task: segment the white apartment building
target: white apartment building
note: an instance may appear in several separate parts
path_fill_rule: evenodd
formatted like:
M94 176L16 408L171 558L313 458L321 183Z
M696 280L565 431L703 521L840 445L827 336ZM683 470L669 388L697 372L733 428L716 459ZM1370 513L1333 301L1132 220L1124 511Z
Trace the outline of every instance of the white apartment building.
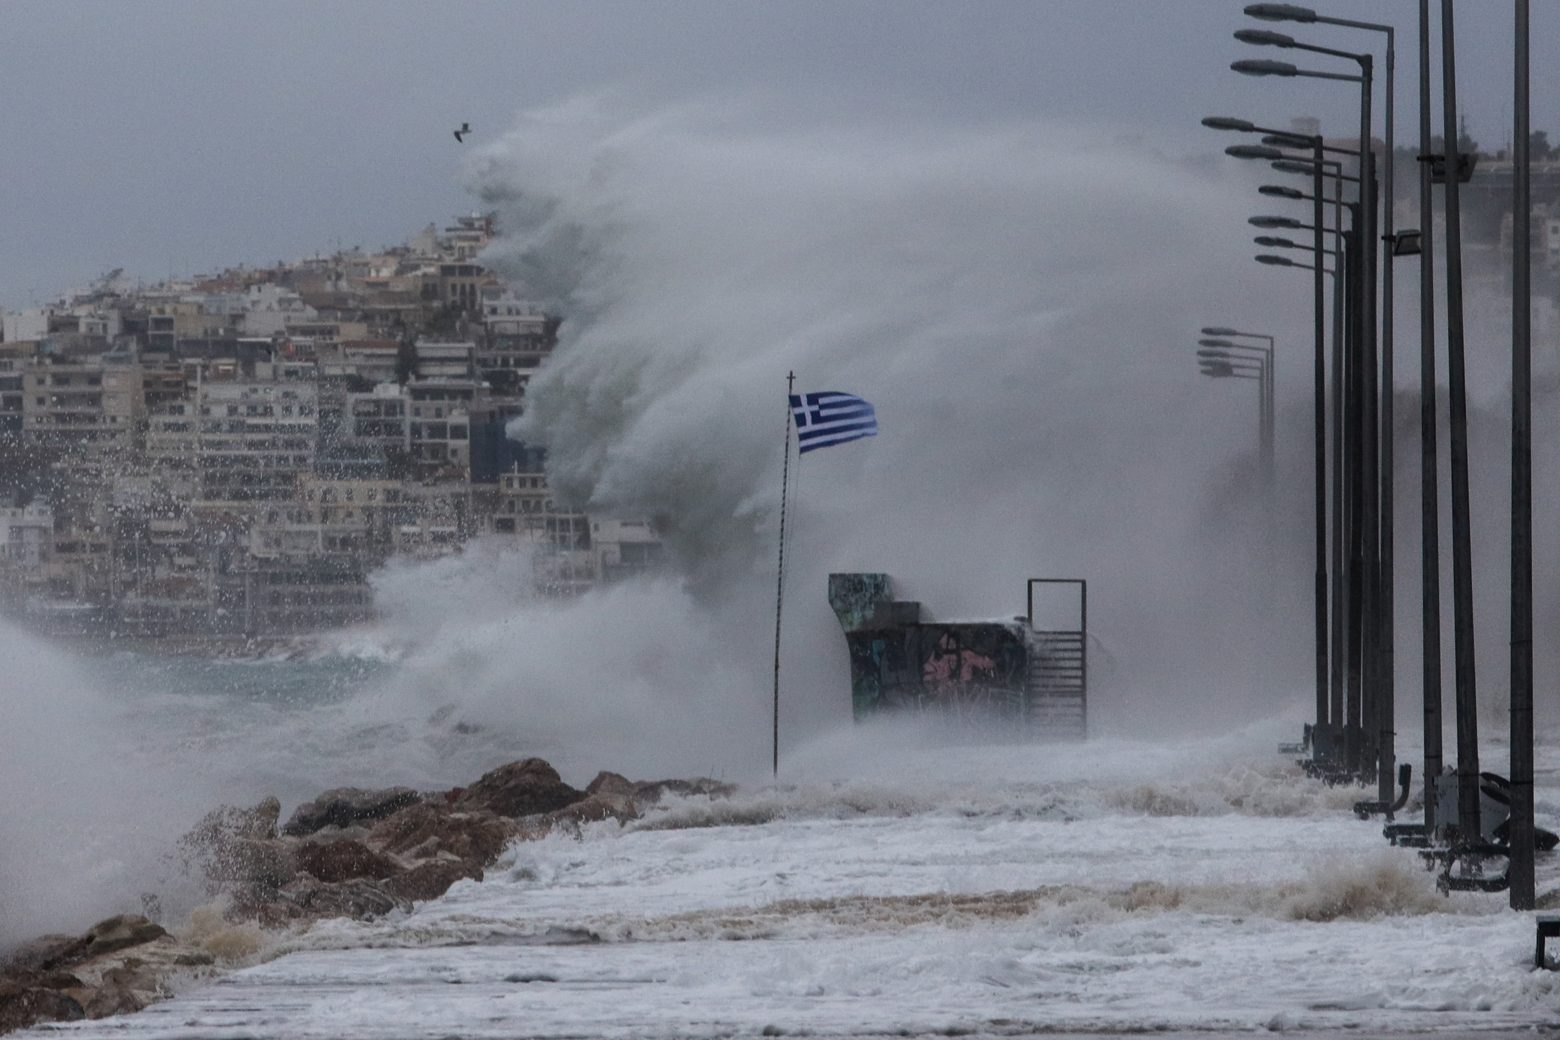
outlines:
M189 475L198 507L238 509L292 497L299 477L314 467L318 424L317 386L305 381L246 382L205 382L196 389L192 401L172 404L148 419L148 453L160 470L173 479L180 470Z

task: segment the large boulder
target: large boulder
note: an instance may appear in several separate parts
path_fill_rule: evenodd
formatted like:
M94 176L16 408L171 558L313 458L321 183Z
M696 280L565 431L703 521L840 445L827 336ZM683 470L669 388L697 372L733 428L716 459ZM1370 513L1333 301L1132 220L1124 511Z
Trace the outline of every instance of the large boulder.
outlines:
M178 842L186 869L200 877L209 895L253 887L273 889L289 881L296 873L289 850L278 838L276 828L281 804L275 797L268 797L251 810L222 805L208 814Z
M95 1019L136 1012L144 1008L160 994L160 984L156 974L137 964L124 964L105 971L95 991L90 994L83 1005L87 1018Z
M235 821L237 825L237 837L245 840L260 841L272 841L278 837L277 828L280 812L280 801L274 796L267 796L252 809L237 817Z
M85 1011L81 1004L69 995L52 988L0 980L0 1034L10 1032L38 1022L73 1021L85 1018Z
M406 871L384 881L382 887L391 897L411 902L433 899L443 895L455 882L465 879L480 881L485 877L482 868L474 862L450 859L431 859L418 864Z
M620 774L609 771L600 771L584 789L589 796L601 793L634 797L637 785Z
M376 824L367 839L369 845L408 860L420 860L446 855L480 866L491 864L516 833L514 822L485 810L459 811L443 803L425 802L407 808Z
M67 955L71 964L103 954L151 942L168 935L165 929L140 915L124 914L108 918L95 924L84 936L81 945Z
M464 791L455 804L462 809L486 809L498 815L515 819L555 811L582 799L584 793L564 783L554 768L542 758L528 758L493 769Z
M380 881L360 878L332 883L320 882L306 874L283 888L280 894L292 909L286 916L296 918L347 917L358 919L378 917L397 909L408 909L411 901L391 895Z
M342 827L379 820L421 800L419 793L409 787L395 787L372 790L351 787L328 790L311 802L299 805L282 829L283 834L296 837L312 834L326 827Z
M368 847L358 840L342 840L302 843L294 851L293 858L299 869L306 872L322 882L338 882L358 878L381 880L399 872L401 868L393 859Z
M634 797L630 795L602 790L546 815L555 822L569 822L577 824L613 819L621 823L636 819L640 816Z
M47 934L28 941L12 949L0 959L0 976L13 977L23 973L41 971L66 962L67 955L79 948L80 937L61 934Z

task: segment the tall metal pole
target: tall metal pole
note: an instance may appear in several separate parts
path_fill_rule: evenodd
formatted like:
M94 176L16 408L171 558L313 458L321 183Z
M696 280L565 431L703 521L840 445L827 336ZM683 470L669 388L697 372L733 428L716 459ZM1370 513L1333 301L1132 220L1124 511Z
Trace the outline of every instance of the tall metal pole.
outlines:
M1363 656L1362 667L1364 674L1361 723L1365 742L1358 765L1361 779L1374 771L1369 757L1376 749L1380 673L1379 642L1380 579L1378 378L1376 340L1376 276L1379 234L1373 148L1371 144L1372 56L1361 55L1360 169L1361 173L1362 221L1359 227L1362 266L1362 285L1360 312L1360 364L1362 380L1361 416L1362 434L1362 486L1361 511L1363 566L1359 576L1362 587Z
M1464 345L1457 106L1456 102L1454 0L1441 0L1443 63L1443 130L1445 139L1446 191L1448 369L1450 417L1455 688L1458 756L1458 826L1464 841L1477 841L1481 837L1479 811L1479 768L1477 704L1474 664L1474 644Z
M1510 775L1510 906L1518 911L1535 908L1533 791L1532 528L1531 470L1530 331L1531 285L1529 111L1529 0L1515 0L1514 89L1514 197L1512 437Z
M777 596L773 674L772 719L772 768L774 777L778 775L778 753L780 682L781 625L785 573L784 566L786 501L788 494L788 477L790 446L790 432L792 419L790 398L794 385L794 372L787 372L787 404L780 513L779 547L777 571Z
M1314 470L1315 548L1314 603L1316 688L1315 693L1315 724L1319 732L1329 723L1329 658L1327 558L1326 419L1324 239L1324 198L1323 139L1319 133L1313 140L1313 168L1314 330Z
M1360 342L1363 279L1360 274L1365 265L1362 257L1363 205L1357 202L1349 204L1350 226L1346 244L1346 263L1353 275L1346 294L1347 330L1344 354L1344 458L1348 585L1346 606L1347 682L1345 744L1347 770L1354 775L1360 770L1363 685L1362 609L1365 580L1362 511L1362 346Z
M1442 689L1441 660L1439 514L1435 361L1432 167L1427 158L1419 162L1421 247L1420 288L1420 348L1422 637L1425 822L1427 834L1437 827L1434 785L1442 770ZM1431 153L1429 0L1419 0L1419 33L1420 155L1428 157Z
M1346 616L1344 594L1349 582L1344 548L1347 543L1346 526L1344 468L1344 305L1348 275L1345 258L1345 232L1342 214L1343 179L1335 177L1334 226L1337 232L1334 237L1335 262L1333 315L1332 383L1333 493L1331 660L1330 731L1335 766L1344 734L1344 698L1348 641L1345 628Z
M1378 795L1381 802L1391 804L1394 799L1395 749L1395 725L1394 466L1393 257L1395 186L1393 176L1394 144L1393 106L1395 53L1393 29L1387 29L1385 97L1385 142L1383 188L1385 196L1383 241L1388 244L1383 261L1381 327L1379 563L1378 628L1379 681L1378 694Z

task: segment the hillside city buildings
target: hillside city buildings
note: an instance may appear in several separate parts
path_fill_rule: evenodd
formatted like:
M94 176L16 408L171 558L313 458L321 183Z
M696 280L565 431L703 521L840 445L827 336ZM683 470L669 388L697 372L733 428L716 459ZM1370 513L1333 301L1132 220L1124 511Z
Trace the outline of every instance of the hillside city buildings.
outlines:
M560 319L520 298L476 259L494 233L491 217L473 214L442 230L430 225L402 246L374 254L355 250L264 268L237 268L183 282L133 288L118 271L45 307L5 314L0 351L0 594L9 610L48 632L148 636L271 637L318 631L369 619L374 611L368 575L394 557L426 558L454 552L478 536L530 547L538 591L566 596L653 567L661 545L647 521L573 513L553 502L540 452L508 439L504 428L523 411L527 383L554 348Z

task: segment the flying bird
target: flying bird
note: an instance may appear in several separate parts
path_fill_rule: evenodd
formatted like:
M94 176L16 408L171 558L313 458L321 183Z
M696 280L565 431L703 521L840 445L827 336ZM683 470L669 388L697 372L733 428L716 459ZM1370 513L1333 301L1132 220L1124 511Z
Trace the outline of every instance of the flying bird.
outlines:
M455 139L459 142L463 142L463 134L470 133L470 127L468 122L463 122L461 127L453 132Z

